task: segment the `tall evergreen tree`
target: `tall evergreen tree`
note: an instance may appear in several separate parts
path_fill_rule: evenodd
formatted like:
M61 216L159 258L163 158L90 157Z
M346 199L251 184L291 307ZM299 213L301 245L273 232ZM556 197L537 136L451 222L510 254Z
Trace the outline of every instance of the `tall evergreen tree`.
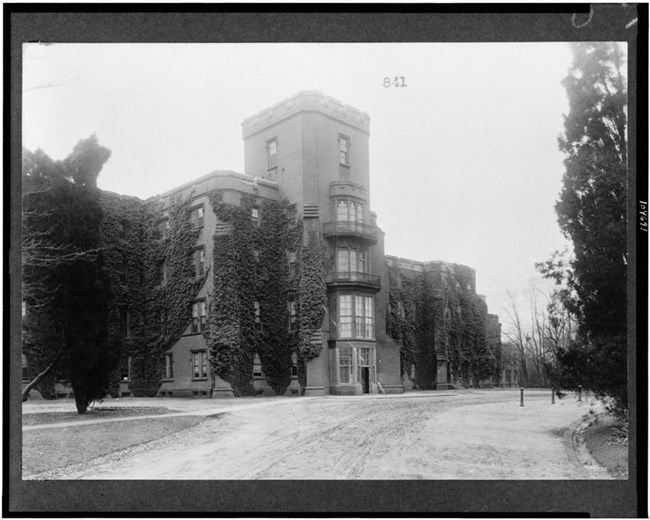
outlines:
M569 290L563 291L565 304L576 315L579 326L579 338L573 346L559 351L560 372L565 385L574 386L579 384L588 389L614 397L623 408L627 406L626 346L627 316L626 270L627 266L626 229L627 150L626 127L627 92L624 72L625 60L621 47L617 43L581 42L573 45L574 61L564 83L571 108L565 119L565 131L559 142L560 150L565 154L563 188L556 206L559 226L566 237L574 243L574 257L568 265L555 258L538 267L545 276L567 284Z
M97 185L97 176L111 152L97 143L96 136L78 142L68 157L62 161L53 161L39 149L35 154L25 150L23 162L23 296L26 309L24 333L24 349L29 361L40 370L58 364L58 374L69 380L74 392L78 413L85 413L90 402L107 394L109 372L116 366L118 357L108 337L107 319L110 284L103 267L99 233L102 216Z

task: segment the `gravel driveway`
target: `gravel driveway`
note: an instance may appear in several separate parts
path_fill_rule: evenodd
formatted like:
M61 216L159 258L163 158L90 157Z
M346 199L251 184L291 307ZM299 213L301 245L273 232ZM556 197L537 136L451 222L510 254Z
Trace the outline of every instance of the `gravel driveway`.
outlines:
M610 478L605 471L593 466L587 471L572 452L569 433L589 411L589 404L569 397L551 404L549 391L527 391L525 407L519 406L519 390L474 391L409 393L396 396L378 396L303 398L277 398L246 401L197 400L190 411L211 417L197 426L145 445L109 455L58 474L56 478L75 479L563 479ZM173 399L153 401L178 410L183 403Z

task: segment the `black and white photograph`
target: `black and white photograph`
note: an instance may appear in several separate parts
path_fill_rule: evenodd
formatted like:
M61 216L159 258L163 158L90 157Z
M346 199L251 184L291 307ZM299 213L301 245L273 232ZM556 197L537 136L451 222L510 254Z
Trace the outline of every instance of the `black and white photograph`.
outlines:
M20 163L11 166L20 187L12 245L20 246L18 297L21 319L11 347L21 363L20 398L15 393L22 486L71 482L80 489L99 481L182 484L186 481L314 485L321 481L373 484L439 486L454 480L470 496L476 480L501 486L554 483L631 490L639 471L635 457L636 337L630 330L637 259L633 233L647 231L647 196L635 191L636 101L636 7L620 5L562 16L569 35L599 16L612 16L626 37L455 41L213 41L25 41L20 51ZM568 511L535 490L536 513ZM638 506L630 499L623 508L614 500L615 516L636 516ZM506 511L524 510L504 499Z

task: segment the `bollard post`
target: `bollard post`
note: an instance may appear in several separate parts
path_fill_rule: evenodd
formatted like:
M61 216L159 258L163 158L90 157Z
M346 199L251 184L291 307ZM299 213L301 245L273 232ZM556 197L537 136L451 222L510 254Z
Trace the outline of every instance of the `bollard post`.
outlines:
M582 387L580 384L578 387L578 402L582 402Z
M522 386L520 389L520 406L524 407L524 389Z
M551 404L555 404L555 390L553 387L551 390Z

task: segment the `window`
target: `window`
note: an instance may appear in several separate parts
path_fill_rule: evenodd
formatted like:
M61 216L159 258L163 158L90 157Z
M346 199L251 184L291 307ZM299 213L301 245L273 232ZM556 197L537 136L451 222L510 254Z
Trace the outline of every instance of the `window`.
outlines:
M200 228L204 226L204 209L202 205L190 209L190 221L193 228Z
M258 330L261 330L261 311L260 302L258 301L254 301L254 319L255 325Z
M262 365L260 357L258 353L254 353L253 366L253 377L256 378L263 378L264 376Z
M119 325L120 329L120 336L123 338L129 338L130 334L130 312L125 308L120 308L120 321Z
M289 275L291 276L295 276L296 272L296 264L297 256L295 251L289 251L287 254L288 263L289 269Z
M254 225L259 226L260 220L259 213L259 209L257 208L252 208L251 211L251 219Z
M166 285L167 281L167 265L165 261L158 263L157 272L157 285Z
M120 381L130 381L131 377L131 366L132 360L131 356L121 359L120 366Z
M339 161L341 165L349 166L349 157L350 139L345 136L339 136Z
M192 380L203 379L207 378L207 356L206 351L197 351L192 353Z
M297 327L297 316L296 303L294 299L288 301L289 327L289 331L294 331Z
M351 338L374 339L374 302L373 297L354 295L339 295L339 315L338 338Z
M124 256L118 272L119 280L120 283L124 284L128 283L129 272L128 265L126 258Z
M192 333L196 333L204 331L206 328L206 305L205 301L197 301L192 304Z
M173 371L173 354L170 353L165 355L165 379L173 379L174 376Z
M339 367L339 383L352 383L352 377L353 359L352 355L353 349L350 347L340 347L338 351Z
M298 374L298 367L297 362L298 364L297 353L293 352L291 356L292 365L291 368L291 377L293 378L297 378Z
M364 223L364 203L359 201L347 199L335 199L336 209L336 219L340 222L351 222Z
M267 153L268 167L269 169L277 167L277 153L278 147L277 140L275 137L274 139L267 141Z
M367 256L365 248L337 248L336 255L336 270L340 273L351 273L358 272L363 273L367 272Z
M352 304L352 296L348 295L339 295L339 328L338 332L339 338L352 338L352 329L354 318Z
M195 271L194 276L197 277L203 276L205 273L205 251L203 247L195 250L194 255L194 267Z

